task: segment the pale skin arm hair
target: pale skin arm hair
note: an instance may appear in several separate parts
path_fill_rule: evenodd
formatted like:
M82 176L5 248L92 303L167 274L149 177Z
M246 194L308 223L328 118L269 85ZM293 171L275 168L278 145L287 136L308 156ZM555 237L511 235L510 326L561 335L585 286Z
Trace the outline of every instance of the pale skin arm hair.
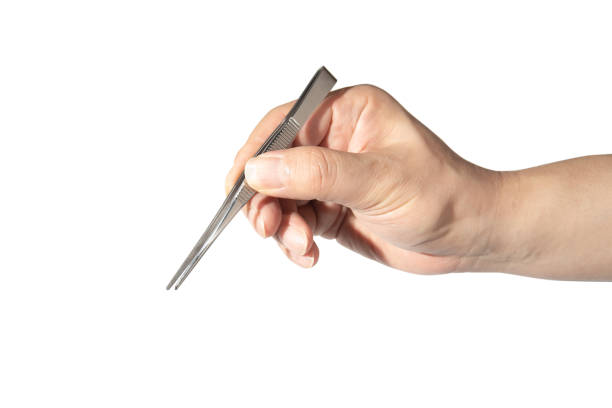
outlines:
M488 245L490 254L463 268L481 271L491 270L544 278L571 280L612 280L612 155L600 155L572 159L523 170L502 173L503 183L501 187L490 240Z

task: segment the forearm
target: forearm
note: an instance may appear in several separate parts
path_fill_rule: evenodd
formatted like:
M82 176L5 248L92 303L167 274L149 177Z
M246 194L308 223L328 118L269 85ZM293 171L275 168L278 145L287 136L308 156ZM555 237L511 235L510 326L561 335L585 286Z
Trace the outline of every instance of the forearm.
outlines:
M604 155L578 158L519 171L500 173L500 181L494 207L490 214L491 225L486 237L486 253L475 262L474 269L505 272L544 278L576 280L612 280L612 155Z

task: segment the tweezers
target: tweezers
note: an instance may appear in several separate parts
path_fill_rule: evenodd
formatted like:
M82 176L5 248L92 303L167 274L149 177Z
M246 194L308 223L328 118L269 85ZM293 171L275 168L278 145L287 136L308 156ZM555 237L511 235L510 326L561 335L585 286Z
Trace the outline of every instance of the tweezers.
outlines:
M325 67L321 67L315 74L308 84L295 104L282 121L261 146L254 156L257 156L268 151L285 149L291 146L299 130L325 98L336 82L335 78ZM243 171L220 208L203 234L167 286L166 289L170 289L174 285L175 290L179 288L200 260L220 234L245 204L254 196L255 192L246 182Z

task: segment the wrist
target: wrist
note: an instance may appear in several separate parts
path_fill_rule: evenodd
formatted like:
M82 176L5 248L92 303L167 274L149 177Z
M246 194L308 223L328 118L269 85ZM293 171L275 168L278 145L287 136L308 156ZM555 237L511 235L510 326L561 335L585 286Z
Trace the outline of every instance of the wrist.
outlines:
M525 227L521 215L525 192L521 187L523 176L520 171L492 171L483 169L483 174L477 180L477 193L470 194L474 213L470 220L472 235L469 248L459 263L457 271L485 272L509 272L514 270L517 264L521 264L527 261L532 252L520 236Z
M550 218L551 209L549 205L552 200L549 192L542 188L539 181L532 176L528 170L493 172L487 188L489 192L489 199L481 214L482 218L481 223L482 227L477 246L479 250L472 259L467 259L462 265L462 269L478 272L501 272L525 275L534 275L534 271L544 266L546 255L551 249L545 247L550 240L553 229L543 219Z

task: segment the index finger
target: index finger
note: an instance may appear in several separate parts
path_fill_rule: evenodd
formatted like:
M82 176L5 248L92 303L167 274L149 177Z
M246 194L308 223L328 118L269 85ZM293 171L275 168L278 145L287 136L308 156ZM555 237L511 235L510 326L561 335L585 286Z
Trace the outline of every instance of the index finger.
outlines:
M254 156L257 151L264 142L279 124L290 110L295 101L293 101L279 106L269 111L262 119L251 133L249 137L241 149L236 154L233 165L226 178L225 187L227 194L232 187L243 170L246 163L250 158Z

